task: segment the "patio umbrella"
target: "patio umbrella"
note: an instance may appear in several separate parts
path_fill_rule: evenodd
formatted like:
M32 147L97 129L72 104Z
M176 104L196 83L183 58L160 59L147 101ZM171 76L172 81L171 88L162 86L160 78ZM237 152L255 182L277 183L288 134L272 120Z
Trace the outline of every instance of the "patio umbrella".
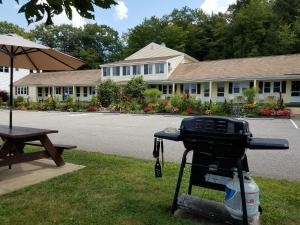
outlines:
M58 71L63 70L74 70L84 64L84 62L78 59L53 49L43 45L38 44L34 42L27 40L22 37L15 34L7 34L3 35L0 35L0 66L10 67L10 95L9 106L10 110L9 123L10 128L12 128L12 117L13 95L13 68L20 68L36 70Z

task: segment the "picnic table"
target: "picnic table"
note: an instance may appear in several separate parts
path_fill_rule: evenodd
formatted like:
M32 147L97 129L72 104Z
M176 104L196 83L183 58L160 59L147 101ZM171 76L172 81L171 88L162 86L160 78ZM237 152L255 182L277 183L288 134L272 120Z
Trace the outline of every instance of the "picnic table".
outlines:
M31 161L44 158L50 158L54 161L57 166L61 166L65 164L63 159L61 155L64 149L76 148L76 146L62 145L53 144L49 138L47 134L58 133L58 130L39 129L35 128L21 127L13 126L10 130L9 126L0 125L0 137L3 141L2 145L0 145L0 167L5 166L11 167L12 164L14 164ZM25 145L41 146L44 149L42 151L38 151L25 153L24 150Z

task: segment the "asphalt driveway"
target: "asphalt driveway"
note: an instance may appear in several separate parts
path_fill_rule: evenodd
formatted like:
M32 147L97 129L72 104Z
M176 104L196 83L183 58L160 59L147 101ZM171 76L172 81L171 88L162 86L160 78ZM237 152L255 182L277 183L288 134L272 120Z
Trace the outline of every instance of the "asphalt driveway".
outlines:
M178 128L183 117L179 116L147 115L112 114L98 113L77 113L55 112L36 112L14 111L14 124L20 126L26 126L42 128L58 129L60 133L51 135L51 139L56 143L75 144L80 148L89 151L97 151L105 153L115 154L140 158L152 159L153 137L154 133L167 127L174 127ZM300 119L294 119L293 122L287 119L277 119L273 120L267 119L249 120L251 130L254 136L259 137L269 137L288 138L291 147L288 151L252 150L248 150L248 155L250 170L256 175L287 179L292 180L300 180ZM178 143L165 141L165 159L169 161L180 161L184 149L182 143ZM8 111L0 111L0 124L8 124Z

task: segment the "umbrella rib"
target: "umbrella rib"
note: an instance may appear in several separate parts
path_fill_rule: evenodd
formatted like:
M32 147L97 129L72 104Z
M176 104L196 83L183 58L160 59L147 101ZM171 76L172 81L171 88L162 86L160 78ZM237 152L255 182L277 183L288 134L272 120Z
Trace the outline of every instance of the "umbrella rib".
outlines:
M68 67L74 70L75 70L77 69L73 67L60 60L46 52L44 52L44 51L40 49L41 52L45 54L59 62Z
M35 64L28 54L26 53L24 53L29 60L36 70L38 70L37 66ZM20 48L24 51L23 47Z
M13 53L13 54L17 54L16 53L20 47L19 45Z
M31 48L32 49L23 50L22 52L15 54L17 55L21 55L31 53L38 52L39 50Z

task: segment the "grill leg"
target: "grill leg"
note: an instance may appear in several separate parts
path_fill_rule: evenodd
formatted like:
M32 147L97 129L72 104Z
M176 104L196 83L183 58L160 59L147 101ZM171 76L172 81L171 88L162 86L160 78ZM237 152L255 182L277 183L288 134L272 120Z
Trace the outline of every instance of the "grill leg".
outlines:
M238 169L238 174L240 186L241 194L242 205L243 213L243 223L244 225L248 225L247 206L246 208L246 199L244 185L244 181L242 167L242 161L240 160L239 159L237 163Z
M177 203L178 195L179 193L182 180L182 178L184 170L186 163L186 157L187 155L190 150L185 150L185 152L183 154L181 165L179 172L178 180L177 183L175 192L173 200L172 209L172 214L174 214L174 213L177 209Z

